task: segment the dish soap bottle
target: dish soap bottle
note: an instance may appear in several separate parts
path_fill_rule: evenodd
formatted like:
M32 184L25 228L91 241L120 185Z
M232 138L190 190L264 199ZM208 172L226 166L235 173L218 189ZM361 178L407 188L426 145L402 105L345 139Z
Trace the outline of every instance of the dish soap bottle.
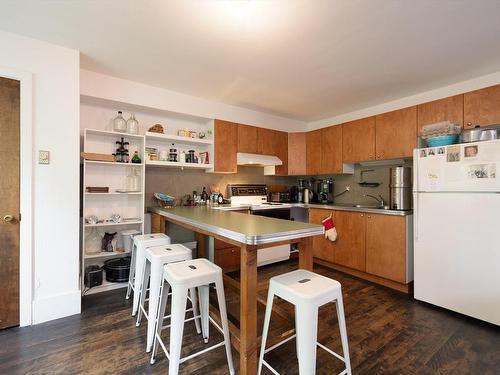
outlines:
M138 153L138 151L135 151L133 156L131 160L132 163L140 164L142 161Z
M122 111L118 111L118 115L113 120L113 131L118 132L126 132L127 128L126 122L122 115Z
M126 123L127 133L134 134L138 134L139 132L139 126L138 122L135 118L135 116L132 112L130 116Z

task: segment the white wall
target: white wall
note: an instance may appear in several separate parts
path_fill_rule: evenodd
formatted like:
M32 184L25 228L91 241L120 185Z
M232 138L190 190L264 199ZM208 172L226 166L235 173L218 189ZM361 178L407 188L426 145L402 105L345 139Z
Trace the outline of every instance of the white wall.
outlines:
M179 93L135 82L109 76L81 69L80 80L80 93L85 96L109 100L121 103L128 103L133 105L154 108L161 110L202 117L210 119L219 119L291 132L300 131L306 131L307 123L297 120L282 117L256 111Z
M325 127L372 116L432 101L468 92L495 85L500 84L500 71L495 73L478 77L446 86L399 99L374 106L312 122L308 124L308 130L314 130Z
M79 272L79 77L79 52L32 39L0 31L0 66L32 73L33 81L33 248L33 324L81 312L80 311ZM50 165L37 165L36 158L37 150L50 150Z

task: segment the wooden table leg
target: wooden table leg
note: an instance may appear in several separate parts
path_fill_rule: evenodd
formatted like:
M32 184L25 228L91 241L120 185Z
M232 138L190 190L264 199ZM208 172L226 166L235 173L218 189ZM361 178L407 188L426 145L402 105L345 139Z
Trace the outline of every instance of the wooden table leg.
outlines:
M204 234L200 233L196 233L197 249L197 257L200 258L206 258L207 254L206 253L206 237Z
M313 272L313 256L312 237L303 238L298 244L299 246L299 268L308 270Z
M241 253L240 310L240 375L254 375L257 371L257 251L255 246L244 246L241 247Z

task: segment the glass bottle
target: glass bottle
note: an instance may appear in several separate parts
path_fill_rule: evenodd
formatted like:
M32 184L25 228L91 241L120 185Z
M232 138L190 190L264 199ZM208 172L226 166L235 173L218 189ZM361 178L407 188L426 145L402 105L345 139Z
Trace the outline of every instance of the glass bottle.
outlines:
M127 128L127 125L125 120L122 115L122 111L118 111L118 113L117 117L114 118L113 123L113 131L118 132L126 132Z
M139 132L139 124L137 120L136 121L135 116L132 112L130 116L126 123L127 133L134 134L138 134Z
M96 227L91 227L88 233L85 238L85 254L91 255L92 254L96 254L101 252L101 237Z
M142 160L141 159L138 153L138 151L135 151L133 156L131 160L132 163L140 164Z

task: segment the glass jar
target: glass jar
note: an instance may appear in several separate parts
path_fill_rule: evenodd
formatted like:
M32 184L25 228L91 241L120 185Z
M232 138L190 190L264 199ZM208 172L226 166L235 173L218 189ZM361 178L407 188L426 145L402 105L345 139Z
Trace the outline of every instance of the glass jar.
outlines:
M136 192L140 191L140 180L139 171L135 168L131 168L126 177L126 190L129 192Z
M127 133L134 134L138 134L139 132L139 124L137 120L136 121L135 116L132 112L131 115L129 119L128 119L126 123Z
M91 227L88 232L85 238L85 254L92 255L92 254L96 254L101 252L101 244L102 238L98 231L96 227Z
M113 131L118 132L126 132L127 128L127 125L125 120L122 115L122 111L118 111L118 113L117 117L114 118L113 123Z

